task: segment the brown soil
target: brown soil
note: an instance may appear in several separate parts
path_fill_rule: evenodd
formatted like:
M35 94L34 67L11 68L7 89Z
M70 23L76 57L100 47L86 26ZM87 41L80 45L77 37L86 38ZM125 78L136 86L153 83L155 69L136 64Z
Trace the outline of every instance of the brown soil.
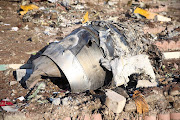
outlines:
M17 13L19 12L21 3L16 0L0 0L0 64L24 64L32 61L28 61L31 56L33 58L32 52L33 53L40 50L47 45L50 41L54 41L58 38L64 37L68 33L78 26L76 26L65 34L61 35L62 31L59 31L58 35L54 36L49 36L42 33L38 34L37 27L41 33L45 29L39 24L35 24L32 22L23 22L22 16ZM115 114L108 110L106 106L100 104L100 99L96 96L95 98L92 93L87 92L79 94L68 94L63 91L58 94L60 96L62 93L62 96L69 95L74 99L69 103L70 105L66 107L62 106L53 106L49 101L44 103L38 103L37 100L32 101L28 104L22 105L21 112L24 113L27 118L36 119L51 119L62 118L70 116L75 116L77 117L84 112L88 114L96 113L100 112L100 113L104 114L103 118L110 119L114 119ZM18 83L14 85L10 86L10 81L16 81L14 74L14 69L9 69L4 71L0 71L0 100L8 98L12 101L21 96L25 96L29 91L25 89ZM172 60L164 61L164 65L163 72L164 77L174 77L175 75L177 81L179 80L180 68L180 59L176 60ZM41 101L46 100L51 97L53 97L53 92L57 92L62 91L58 86L47 80L46 83L46 90L39 93L40 99L36 98ZM10 114L4 112L0 112L0 120L2 114L5 116ZM18 31L12 31L11 28L14 27L19 27ZM97 9L101 15L104 11L100 9L102 8L97 8ZM28 25L28 31L24 27ZM38 4L47 4L45 3L35 3ZM71 113L76 113L76 115L72 115ZM117 16L120 13L116 13ZM78 108L74 107L78 105ZM127 114L126 112L121 114ZM102 97L100 94L100 98ZM76 100L78 101L76 104Z

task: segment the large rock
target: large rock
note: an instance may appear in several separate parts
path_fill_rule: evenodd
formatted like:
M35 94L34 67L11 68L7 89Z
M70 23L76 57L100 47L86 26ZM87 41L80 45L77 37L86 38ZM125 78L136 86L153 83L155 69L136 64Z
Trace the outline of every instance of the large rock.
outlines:
M121 95L120 95L117 93L111 90L107 90L106 95L107 96L106 101L105 103L107 107L115 113L119 113L122 112L126 102L126 98Z
M155 78L155 74L153 70L153 68L147 55L143 55L143 54L141 55L137 55L124 58L118 59L114 59L116 60L111 61L111 63L113 74L115 85L118 86L125 84L126 85L129 81L129 76L135 73L144 73L150 76L150 82L155 83L156 83Z

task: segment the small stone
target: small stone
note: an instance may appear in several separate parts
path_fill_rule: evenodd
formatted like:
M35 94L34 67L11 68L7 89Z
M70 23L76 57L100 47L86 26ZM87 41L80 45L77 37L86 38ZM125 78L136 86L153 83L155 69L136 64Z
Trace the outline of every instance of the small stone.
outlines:
M13 89L12 91L14 94L18 93L16 92L18 91Z
M170 102L174 102L174 97L169 95L167 96L166 97L167 101Z
M52 104L57 105L59 105L61 102L60 98L54 98L52 102Z
M62 105L66 105L64 106L69 105L67 96L66 98L62 99Z
M20 29L17 27L13 27L12 26L11 31L18 31Z
M17 98L17 100L22 101L25 99L22 95L21 97Z
M143 87L152 87L157 86L157 82L151 82L148 80L138 80L138 82L136 88Z
M175 101L173 104L173 108L174 106L175 110L178 110L176 111L180 110L180 100Z
M156 18L156 20L164 22L168 22L171 21L171 18L166 17L161 15L157 15Z
M180 95L180 83L177 83L177 85L176 83L172 89L171 88L170 95L175 96L176 95Z
M17 81L11 81L10 84L10 86L17 84Z
M120 95L117 93L111 90L107 90L106 95L107 97L106 98L105 105L111 110L115 113L118 113L122 112L126 102L126 98L121 95Z
M57 13L53 13L51 16L51 19L55 20L56 18L57 20Z
M78 106L74 106L74 109L78 110L79 107Z
M11 93L11 96L15 96L15 94L13 93Z

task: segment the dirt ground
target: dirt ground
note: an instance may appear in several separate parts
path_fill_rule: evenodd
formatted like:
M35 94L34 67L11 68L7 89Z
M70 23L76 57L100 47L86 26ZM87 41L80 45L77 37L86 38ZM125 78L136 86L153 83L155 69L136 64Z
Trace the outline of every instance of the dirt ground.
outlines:
M40 7L46 7L47 9L37 12L36 10L28 12L27 14L23 16L19 14L21 3L19 0L0 0L0 64L20 64L31 63L36 56L35 53L43 48L51 42L60 40L67 35L74 29L82 25L80 24L75 24L71 21L78 23L81 22L84 14L88 11L90 20L105 20L117 17L119 21L128 20L135 20L129 16L130 12L128 7L129 3L122 3L126 6L121 5L120 3L113 5L100 5L89 2L85 4L82 3L78 9L76 4L71 6L72 8L68 10L63 6L45 1L41 2L32 2ZM46 85L46 89L42 89L35 98L30 101L22 102L17 102L18 97L27 95L29 91L22 87L21 83L10 84L14 81L16 81L14 69L8 69L4 71L0 71L0 100L7 98L16 105L18 105L18 112L13 113L0 110L0 119L10 120L15 119L19 120L22 119L44 119L42 120L62 119L69 117L76 119L83 115L100 113L103 119L132 119L133 117L137 117L137 113L136 108L131 111L125 110L120 114L116 114L109 110L103 103L104 97L104 88L108 88L110 86L105 86L101 89L93 91L88 91L81 93L71 93L67 90L64 90L58 87L58 82L53 82L49 80L45 80ZM173 95L171 93L176 85L179 93L180 91L179 83L180 77L180 59L175 59L171 60L163 60L163 66L161 74L158 77L160 81L160 86L151 88L143 88L142 92L145 98L155 93L151 91L157 90L159 95L161 95L165 98L160 98L160 101L156 99L152 102L148 102L151 107L151 112L155 111L157 113L180 112L180 94ZM156 8L163 3L168 6L168 10L162 13L162 14L172 18L175 22L165 23L150 21L144 18L139 22L146 21L146 25L151 27L158 28L159 25L166 26L172 26L175 28L180 25L180 3L173 0L171 1L161 0L158 2L154 3L154 6L148 6L151 8ZM58 97L62 98L61 105L53 105L51 98L58 98ZM126 91L129 95L126 101L132 101L132 96ZM167 101L166 107L160 104L163 100ZM180 35L173 36L177 42ZM17 27L18 31L13 31L11 27ZM162 36L164 31L156 34L156 35ZM157 40L161 41L165 39L161 37ZM82 10L79 8L82 6L86 6ZM168 100L170 96L174 100ZM48 30L50 26L53 30ZM169 95L164 95L167 91ZM58 21L59 16L62 20ZM147 100L151 98L147 98Z

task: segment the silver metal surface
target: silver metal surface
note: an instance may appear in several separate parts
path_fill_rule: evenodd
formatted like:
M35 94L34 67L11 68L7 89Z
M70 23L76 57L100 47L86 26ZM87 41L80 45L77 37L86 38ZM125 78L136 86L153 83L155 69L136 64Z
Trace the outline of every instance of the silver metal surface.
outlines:
M78 52L74 52L72 51L76 49L65 49L63 44L67 43L66 42L66 38L62 40L64 41L62 45L61 42L52 44L47 48L43 54L43 56L46 56L56 63L57 66L62 70L68 81L70 85L72 93L73 92L82 92L88 90L93 90L97 89L102 86L103 86L106 74L106 73L100 65L100 59L104 57L103 56L99 48L91 34L89 34L86 30L82 29L72 34L72 33L67 37L69 38L74 36L78 36L80 43L77 45L82 45L82 47L77 47L78 51L79 51L78 54L74 54ZM91 41L93 42L89 45L88 46L88 41L92 40ZM82 41L84 40L86 44L84 45Z
M103 86L104 84L105 79L106 75L106 71L100 66L100 59L104 56L102 51L100 50L99 45L98 33L97 31L92 33L93 29L93 27L91 31L90 26L89 27L85 27L79 28L75 30L69 35L59 42L50 44L40 57L33 62L34 66L34 71L32 75L28 81L26 82L28 86L33 86L37 81L33 79L38 77L38 74L42 75L46 75L50 77L61 77L62 75L66 77L70 85L71 91L72 92L82 92L88 90L94 90L99 88ZM33 85L30 84L33 83Z
M102 54L99 48L95 42L94 41L90 47L84 46L83 48L76 57L83 68L84 71L88 79L88 83L90 83L90 89L94 90L99 88L99 87L103 86L106 74L106 73L100 65L100 62L99 62L101 58L103 58Z
M72 93L73 92L81 92L87 90L91 89L90 88L90 83L89 83L86 75L81 65L77 59L72 53L71 51L67 50L63 53L61 52L60 51L57 55L57 52L54 52L50 54L50 53L47 49L44 54L43 52L43 55L45 55L51 58L61 69L65 75L70 85Z

